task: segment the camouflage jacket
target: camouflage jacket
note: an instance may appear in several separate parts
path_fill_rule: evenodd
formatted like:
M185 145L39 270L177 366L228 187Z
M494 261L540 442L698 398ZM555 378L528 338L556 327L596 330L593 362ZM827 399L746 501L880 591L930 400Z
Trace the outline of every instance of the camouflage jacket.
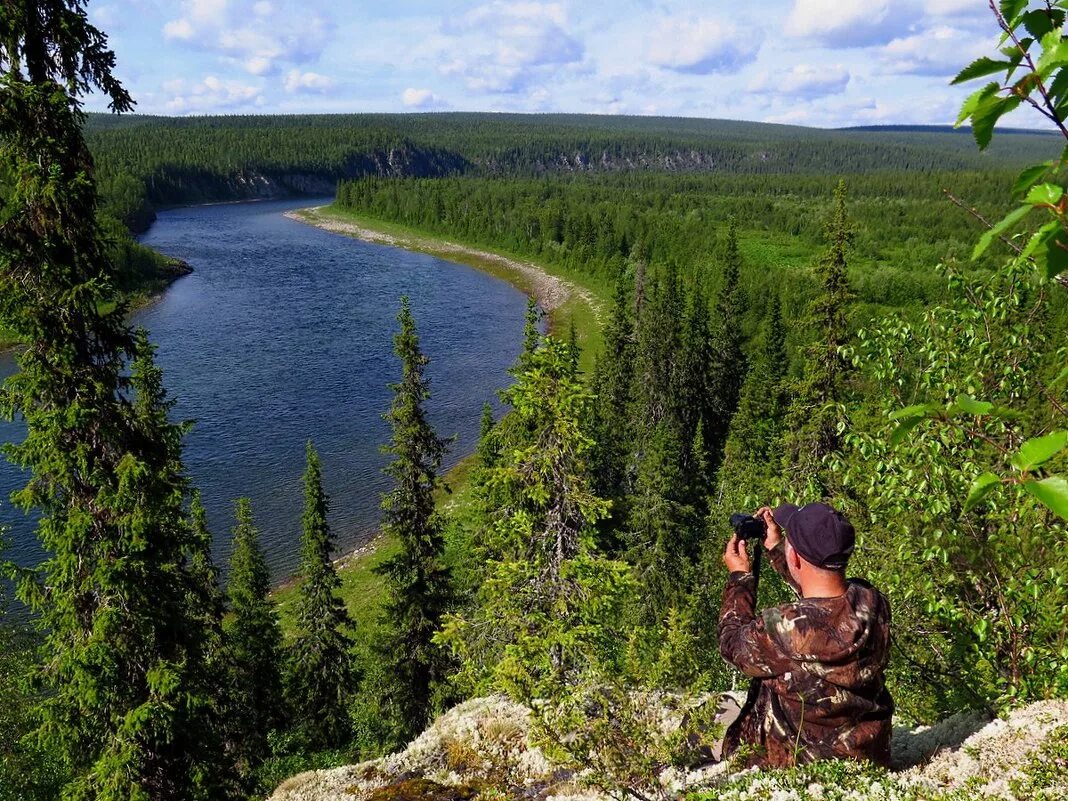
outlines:
M850 578L846 594L835 598L808 598L755 613L754 577L751 573L733 572L728 580L720 615L719 640L722 657L754 680L740 715L727 731L722 753L729 755L745 743L756 748L749 764L772 767L790 766L828 758L849 758L889 765L893 702L884 685L884 671L889 657L890 611L886 598L867 582ZM767 554L775 568L797 592L797 584L789 578L782 545Z

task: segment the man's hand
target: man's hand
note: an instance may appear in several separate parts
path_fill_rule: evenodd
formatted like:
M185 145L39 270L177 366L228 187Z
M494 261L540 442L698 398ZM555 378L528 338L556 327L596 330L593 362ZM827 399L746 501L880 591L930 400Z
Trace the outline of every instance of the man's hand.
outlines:
M764 545L767 550L772 550L782 541L782 532L781 528L774 519L772 509L765 506L756 511L753 516L764 521L767 528L767 533L764 540Z
M723 561L729 572L740 572L747 573L751 572L751 568L750 559L746 549L745 541L738 539L737 535L733 535L728 542L724 553Z

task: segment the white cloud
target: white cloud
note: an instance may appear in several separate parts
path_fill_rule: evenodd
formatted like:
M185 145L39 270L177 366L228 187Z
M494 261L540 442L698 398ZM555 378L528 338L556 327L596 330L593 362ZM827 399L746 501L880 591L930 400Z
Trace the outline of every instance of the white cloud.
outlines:
M164 24L163 31L165 38L216 54L228 63L235 63L252 75L263 75L276 72L287 64L303 64L317 59L325 46L328 38L328 26L323 16L292 1L281 5L263 0L183 0L180 15Z
M789 96L804 99L811 99L845 92L850 80L850 73L842 66L815 66L804 64L799 64L782 73L763 72L755 78L748 88L751 92Z
M294 68L287 73L284 80L284 89L290 93L327 93L336 85L331 77L310 71L304 71Z
M163 88L170 96L165 105L167 112L177 114L204 113L216 111L233 111L253 108L263 103L262 91L259 87L233 80L222 79L216 76L210 75L195 83L182 79L177 79L165 82Z
M881 49L880 57L888 73L911 74L950 78L964 66L990 49L987 37L980 37L965 31L943 25L894 40Z
M404 90L401 95L402 102L405 107L415 109L441 108L447 104L429 89L409 87Z
M807 44L834 47L860 47L887 42L908 29L909 25L915 21L914 15L899 2L892 4L890 0L795 0L794 5L787 19L785 29L788 34L802 40Z
M681 73L704 74L719 72L735 72L752 60L759 50L759 43L751 33L743 33L728 21L715 18L698 18L671 17L661 20L649 37L648 58L652 64Z
M549 77L562 67L580 63L585 49L580 41L568 33L566 13L560 4L529 2L506 3L497 0L473 9L458 18L447 21L444 27L445 40L441 55L440 69L446 75L460 77L471 90L498 93L514 93L528 90L531 86Z
M193 39L195 32L195 28L191 21L184 18L180 18L166 23L163 28L163 33L166 39L170 39L186 41Z

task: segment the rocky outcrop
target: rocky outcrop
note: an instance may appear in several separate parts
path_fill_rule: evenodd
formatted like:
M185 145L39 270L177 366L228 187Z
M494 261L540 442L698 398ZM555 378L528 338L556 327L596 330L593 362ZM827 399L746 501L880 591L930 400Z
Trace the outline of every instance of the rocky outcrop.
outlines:
M554 766L529 740L528 710L501 697L475 698L448 711L401 753L356 765L299 774L278 786L270 801L404 801L424 798L439 801L468 801L476 796L599 801L608 797L587 785L580 774ZM968 798L1025 799L1013 794L1039 750L1068 730L1068 701L1047 701L1026 706L1001 719L990 721L978 713L961 713L931 727L895 729L893 747L896 771L882 778L867 778L873 793L879 783L879 798L925 799L942 797L945 792L967 789ZM728 798L828 798L833 790L804 779L800 790L789 789L789 777L755 773L730 775L724 763L689 771L667 769L658 777L665 796L720 787ZM1068 784L1050 788L1046 798L1068 798ZM1054 769L1050 774L1068 782L1068 773Z

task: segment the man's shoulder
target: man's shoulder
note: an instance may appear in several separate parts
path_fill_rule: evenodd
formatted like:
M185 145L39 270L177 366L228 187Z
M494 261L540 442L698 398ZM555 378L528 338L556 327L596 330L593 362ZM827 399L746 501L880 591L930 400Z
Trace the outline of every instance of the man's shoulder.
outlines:
M759 615L765 630L785 648L800 640L807 640L821 632L827 632L836 640L845 629L865 629L889 622L889 605L884 596L870 583L861 579L849 579L849 587L839 603L827 603L839 599L800 599L762 610Z

